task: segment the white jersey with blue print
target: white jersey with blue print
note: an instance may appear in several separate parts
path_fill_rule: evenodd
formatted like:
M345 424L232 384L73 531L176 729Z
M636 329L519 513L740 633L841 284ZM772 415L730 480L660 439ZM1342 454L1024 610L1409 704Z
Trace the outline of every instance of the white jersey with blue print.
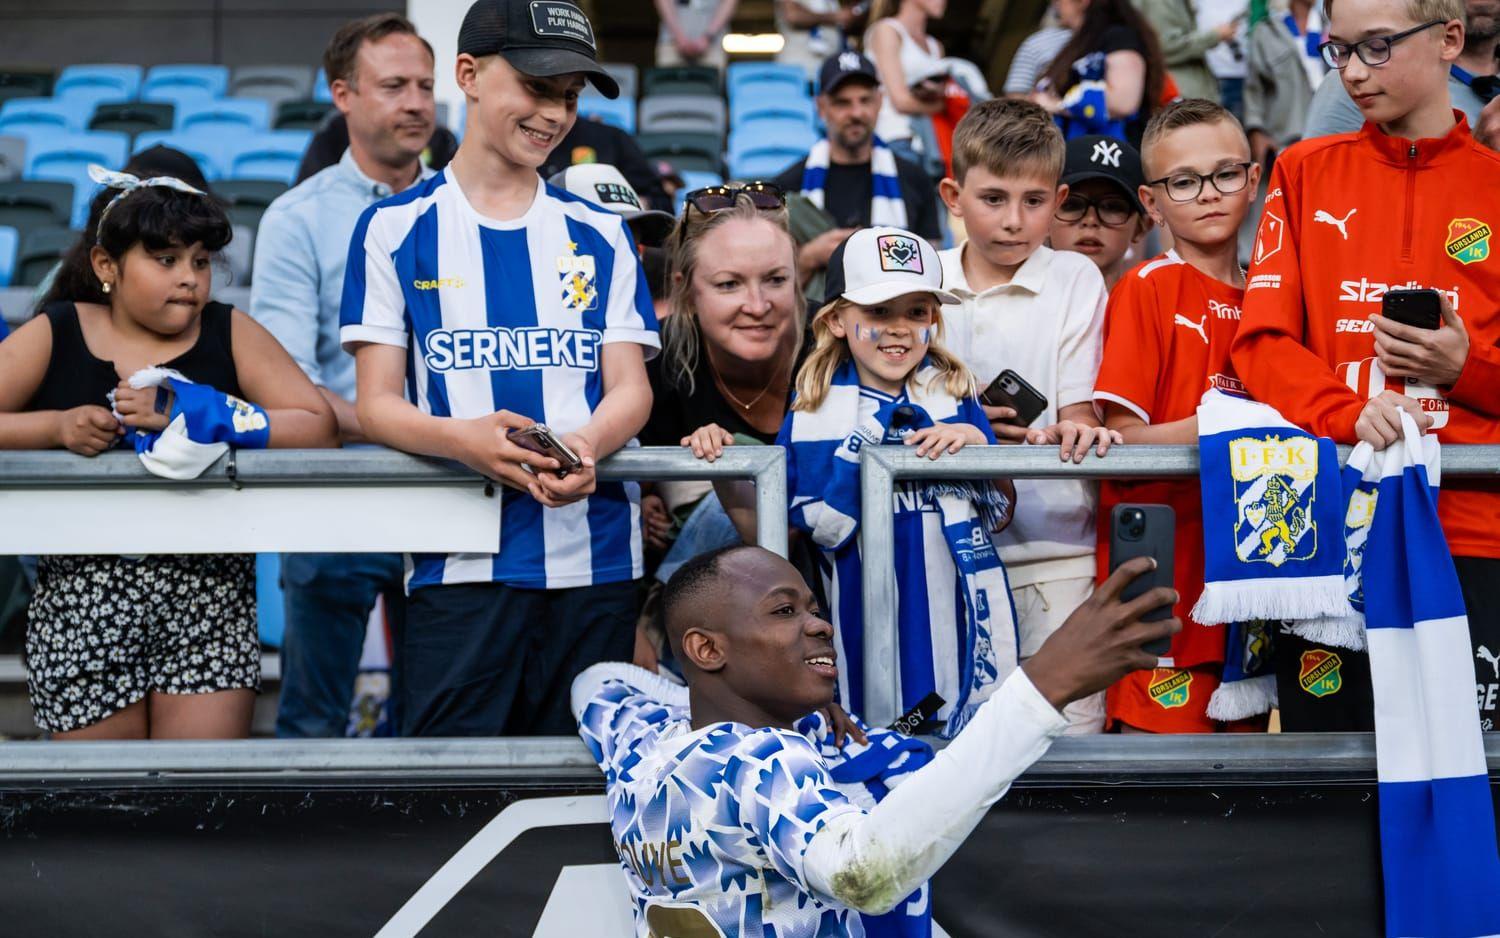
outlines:
M574 703L582 737L604 773L614 841L634 904L637 936L698 935L732 938L810 938L930 934L926 887L889 915L869 918L813 893L805 876L804 855L813 835L834 818L874 806L866 786L835 781L842 754L829 743L821 752L811 739L823 736L821 717L802 721L797 731L720 723L693 730L684 700L664 700L665 680L626 665L598 665L577 679ZM876 784L893 783L931 758L927 745L889 731L874 731L869 745L847 759L855 774L866 775L856 758L864 754L888 767Z
M539 181L537 194L524 216L504 222L479 215L460 190L450 168L366 210L352 235L341 312L341 340L346 348L373 342L407 349L407 396L423 413L465 420L508 409L568 434L586 424L604 395L603 346L617 341L641 344L650 358L660 346L653 306L632 238L620 216ZM643 575L638 484L601 481L588 499L559 508L545 508L525 493L500 489L501 533L495 554L415 554L408 557L408 590L437 584L496 582L523 588L553 589L631 580Z

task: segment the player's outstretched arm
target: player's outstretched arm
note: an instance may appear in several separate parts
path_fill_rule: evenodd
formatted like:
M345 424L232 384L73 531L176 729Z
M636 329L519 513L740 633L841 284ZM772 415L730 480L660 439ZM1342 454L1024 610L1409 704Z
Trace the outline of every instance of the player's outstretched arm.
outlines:
M1041 756L1068 724L1059 712L1068 703L1104 689L1131 671L1156 666L1156 657L1140 649L1143 644L1180 630L1178 619L1142 623L1140 616L1160 606L1176 603L1175 591L1159 587L1126 604L1118 599L1126 584L1152 567L1151 558L1139 558L1121 566L981 708L955 740L868 813L849 813L834 818L812 838L803 861L809 886L818 893L864 913L883 914L908 896L942 866L1014 780Z

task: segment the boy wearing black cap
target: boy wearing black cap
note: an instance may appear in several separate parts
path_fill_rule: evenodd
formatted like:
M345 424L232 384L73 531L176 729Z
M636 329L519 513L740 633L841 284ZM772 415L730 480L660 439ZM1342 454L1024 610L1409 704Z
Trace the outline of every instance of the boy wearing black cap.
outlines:
M448 168L365 211L352 237L341 314L341 343L356 356L359 420L370 438L398 449L457 460L506 486L494 499L499 536L492 552L412 555L407 558L408 625L404 639L403 735L563 734L572 730L566 692L575 674L597 661L629 658L633 645L636 579L643 575L637 485L596 481L594 462L627 445L647 419L651 398L643 361L659 347L652 303L629 230L621 215L547 185L537 176L550 151L574 124L585 79L611 98L619 87L597 63L592 25L576 5L565 0L481 0L471 7L459 32L456 80L468 103L464 141Z
M1055 250L1080 252L1095 262L1111 291L1126 270L1126 254L1139 249L1152 225L1139 199L1138 190L1145 183L1138 151L1129 142L1105 136L1091 135L1070 140L1066 151L1062 183L1068 187L1068 193L1055 211L1050 231L1050 243Z

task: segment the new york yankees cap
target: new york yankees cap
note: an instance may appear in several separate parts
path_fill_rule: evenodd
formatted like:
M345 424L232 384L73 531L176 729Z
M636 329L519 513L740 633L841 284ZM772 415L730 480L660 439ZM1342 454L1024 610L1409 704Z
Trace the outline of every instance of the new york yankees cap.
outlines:
M961 302L957 296L942 289L943 269L936 250L924 239L909 231L893 227L874 227L857 230L834 250L827 265L824 304L832 303L841 297L858 305L875 305L910 293L932 293L944 304L957 304Z
M619 97L619 84L597 62L597 48L592 25L580 8L568 0L478 0L467 11L459 31L457 53L478 56L497 54L502 56L516 69L528 75L548 77L577 72L582 73L606 98Z
M622 216L627 222L637 241L648 246L661 246L675 224L675 216L667 212L645 209L636 191L614 165L596 163L592 164L575 164L555 174L547 180L549 184Z
M1092 179L1105 179L1115 183L1122 189L1138 212L1145 213L1145 209L1140 200L1138 190L1145 183L1140 154L1129 142L1108 136L1090 135L1075 138L1069 141L1066 148L1064 169L1060 182L1069 185Z
M867 57L858 52L850 50L832 54L821 65L819 74L818 93L824 95L831 94L848 81L857 80L875 87L880 87L880 79L875 66Z

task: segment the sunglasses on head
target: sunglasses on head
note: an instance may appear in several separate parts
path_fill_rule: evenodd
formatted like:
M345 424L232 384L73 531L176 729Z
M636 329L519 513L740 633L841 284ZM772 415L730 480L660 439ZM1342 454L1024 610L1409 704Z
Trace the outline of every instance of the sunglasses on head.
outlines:
M785 195L780 187L770 182L755 181L739 186L718 185L694 190L685 196L685 218L687 208L693 208L706 215L728 210L734 207L741 196L745 196L756 209L766 211L780 210L786 207Z

